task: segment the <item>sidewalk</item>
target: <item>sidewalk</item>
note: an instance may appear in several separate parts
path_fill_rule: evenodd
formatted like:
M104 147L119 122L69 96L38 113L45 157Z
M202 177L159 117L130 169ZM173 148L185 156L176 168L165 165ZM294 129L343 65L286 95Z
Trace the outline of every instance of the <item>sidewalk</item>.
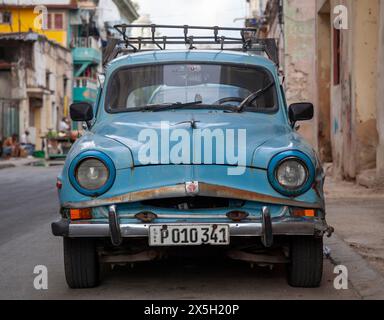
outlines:
M3 169L18 167L36 164L37 163L43 162L45 161L44 159L32 158L12 158L8 160L0 159L0 170Z
M363 276L367 280L359 279L356 282L358 286L376 282L383 284L382 280L378 282L376 279L375 271L383 277L384 271L384 189L369 189L350 182L342 181L337 181L331 177L327 177L325 185L325 191L327 211L327 222L335 228L335 236L327 241L332 251L331 258L334 262L342 264L346 262L352 262L357 265L351 268L361 270L365 268L363 264L352 252L358 253L374 271L368 271ZM373 293L367 291L367 297ZM383 297L383 291L379 295ZM352 273L356 271L352 269Z

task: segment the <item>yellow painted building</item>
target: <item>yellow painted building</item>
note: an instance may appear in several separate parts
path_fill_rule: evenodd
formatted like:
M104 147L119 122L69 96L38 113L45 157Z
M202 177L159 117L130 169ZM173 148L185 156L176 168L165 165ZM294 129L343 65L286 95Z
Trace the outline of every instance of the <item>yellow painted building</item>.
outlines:
M13 6L0 4L0 33L5 33L28 32L30 31L45 35L49 39L58 43L65 47L68 45L69 17L69 9L74 8L74 5L68 0L68 4L58 5L46 5L47 11L45 12L41 11L38 7L29 5L25 6ZM42 23L44 18L45 26Z

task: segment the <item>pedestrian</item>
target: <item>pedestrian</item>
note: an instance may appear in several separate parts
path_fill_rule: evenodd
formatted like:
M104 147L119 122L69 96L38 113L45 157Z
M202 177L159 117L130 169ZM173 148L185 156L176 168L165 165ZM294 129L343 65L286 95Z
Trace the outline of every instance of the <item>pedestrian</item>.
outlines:
M26 151L27 155L32 155L35 149L35 145L31 143L29 136L30 136L30 133L27 129L22 136L21 135L20 142L21 148Z
M65 117L63 117L59 125L59 131L62 132L67 133L70 129L69 120Z
M4 142L3 143L3 155L4 155L6 159L8 159L12 157L19 157L20 153L20 149L19 136L16 134L14 134L10 137L6 138Z

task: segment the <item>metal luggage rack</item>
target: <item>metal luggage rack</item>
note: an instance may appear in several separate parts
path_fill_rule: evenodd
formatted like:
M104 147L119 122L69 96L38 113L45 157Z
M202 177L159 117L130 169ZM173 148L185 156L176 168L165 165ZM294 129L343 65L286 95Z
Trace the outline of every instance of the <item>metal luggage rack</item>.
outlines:
M116 57L120 54L126 54L144 51L163 50L167 50L167 46L172 45L186 45L190 50L197 49L196 45L214 45L219 46L220 50L266 53L269 59L279 66L278 51L275 39L268 38L262 39L256 38L257 29L253 28L236 28L212 26L214 27L179 25L160 25L152 24L148 25L126 24L114 25L114 27L122 37L122 40L116 39L110 39L108 45L105 50L103 63L104 65ZM159 29L178 29L183 31L182 36L160 36L156 33ZM150 29L150 36L140 37L134 37L130 36L128 31L135 28L146 29ZM190 30L203 30L212 31L213 35L201 36L195 36L190 34ZM241 37L228 37L220 34L220 31L238 31ZM205 49L217 50L217 48L202 48ZM149 45L155 46L151 48L145 47Z

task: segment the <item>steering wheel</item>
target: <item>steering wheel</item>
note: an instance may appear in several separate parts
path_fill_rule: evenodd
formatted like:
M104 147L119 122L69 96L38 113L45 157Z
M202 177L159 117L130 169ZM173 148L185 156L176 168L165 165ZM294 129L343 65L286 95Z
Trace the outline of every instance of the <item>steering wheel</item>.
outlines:
M213 103L215 105L219 105L230 102L239 102L239 103L243 102L244 99L240 97L226 97L224 98L223 98Z

